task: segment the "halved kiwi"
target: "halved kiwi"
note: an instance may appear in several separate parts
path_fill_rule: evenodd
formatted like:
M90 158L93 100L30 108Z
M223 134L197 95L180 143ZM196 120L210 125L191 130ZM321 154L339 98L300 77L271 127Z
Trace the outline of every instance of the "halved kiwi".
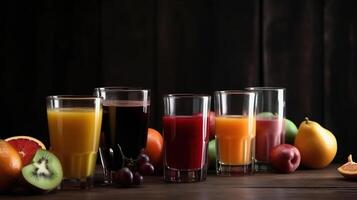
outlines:
M51 191L57 187L61 183L63 176L63 172L61 164L58 158L53 154L46 150L38 149L30 164L26 165L22 170L22 175L27 184L41 191L45 191L47 192Z

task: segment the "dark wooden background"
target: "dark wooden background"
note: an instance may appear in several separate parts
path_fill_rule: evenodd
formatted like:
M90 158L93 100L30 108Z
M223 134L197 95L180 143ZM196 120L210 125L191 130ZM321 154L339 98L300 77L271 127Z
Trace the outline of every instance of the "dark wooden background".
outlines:
M152 90L152 111L151 126L161 130L162 94L174 92L195 92L212 94L214 90L233 89L242 89L248 86L281 86L287 88L287 118L292 119L298 126L306 115L331 130L337 136L339 148L336 161L342 162L349 153L357 154L357 135L356 124L357 106L357 10L357 1L349 0L249 0L242 1L214 0L82 0L71 1L39 0L28 1L6 0L0 2L0 75L2 119L0 123L0 138L15 135L30 135L38 137L48 143L48 136L45 107L45 96L53 94L91 94L94 87L119 85L148 87Z

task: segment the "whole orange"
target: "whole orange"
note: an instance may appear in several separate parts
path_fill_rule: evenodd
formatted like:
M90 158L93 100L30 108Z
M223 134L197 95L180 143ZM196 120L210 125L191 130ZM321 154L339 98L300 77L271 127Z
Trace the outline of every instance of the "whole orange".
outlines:
M163 157L163 138L161 134L156 130L152 128L148 128L148 132L147 141L146 147L144 153L148 155L150 159L150 161L154 166L158 168L162 167Z
M18 152L8 143L0 139L0 191L4 191L10 189L10 188L17 180L20 175L22 164L21 158Z

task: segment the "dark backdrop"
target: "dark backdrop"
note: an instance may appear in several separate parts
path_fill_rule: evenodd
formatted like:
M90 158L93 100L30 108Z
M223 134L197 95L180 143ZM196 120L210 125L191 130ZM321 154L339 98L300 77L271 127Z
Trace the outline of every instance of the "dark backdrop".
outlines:
M0 2L0 29L1 105L3 112L0 128L0 137L4 138L11 135L32 135L44 140L48 145L48 136L45 107L45 96L53 94L91 94L94 87L119 85L148 87L152 89L152 111L151 126L161 130L162 95L171 92L196 92L212 94L214 90L231 89L242 89L248 86L281 86L287 88L287 118L292 119L298 126L306 115L331 130L337 137L339 147L337 161L343 161L349 152L357 155L357 134L356 130L357 100L356 80L357 72L357 18L356 13L357 1L321 0L248 0L244 1L208 0L87 0L66 1L46 0L28 1L6 0Z

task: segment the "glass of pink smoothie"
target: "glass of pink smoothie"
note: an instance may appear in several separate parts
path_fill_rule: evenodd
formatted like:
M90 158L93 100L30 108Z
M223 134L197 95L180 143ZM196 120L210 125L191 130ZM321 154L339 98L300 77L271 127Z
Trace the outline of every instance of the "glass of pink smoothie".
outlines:
M256 139L255 150L256 166L255 164L256 171L270 171L270 153L273 148L278 145L284 143L285 137L284 138L285 128L285 89L276 87L251 87L245 89L252 91L256 93Z

